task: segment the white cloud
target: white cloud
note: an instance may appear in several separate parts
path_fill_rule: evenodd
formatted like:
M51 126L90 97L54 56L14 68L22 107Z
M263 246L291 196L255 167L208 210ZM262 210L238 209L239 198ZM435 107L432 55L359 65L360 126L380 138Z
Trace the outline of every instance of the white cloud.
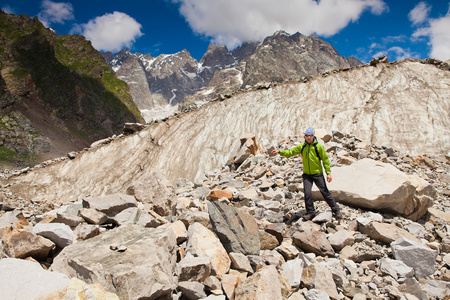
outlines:
M412 40L417 40L423 37L429 37L429 43L431 46L431 50L429 54L430 57L442 60L448 60L450 57L450 31L448 30L450 27L450 11L444 16L439 18L433 19L428 18L426 21L428 23L427 26L419 28L414 32L412 36Z
M54 23L58 23L63 24L65 21L74 19L73 10L72 4L68 2L53 2L49 0L43 0L41 5L42 11L38 15L39 20L47 27Z
M93 47L99 50L116 52L125 47L130 48L137 38L143 35L140 29L143 26L135 20L135 19L124 13L115 11L111 14L106 14L89 21L87 24L78 25L72 30L81 32L86 38L92 42Z
M446 16L438 19L430 20L430 40L432 47L431 51L430 56L441 60L446 60L450 59L450 34L449 30L450 26L450 16L448 13Z
M431 8L427 3L423 2L419 2L415 7L414 9L410 11L408 15L409 19L413 24L414 25L418 25L424 23L428 18Z
M381 14L388 8L383 0L323 0L319 1L311 0L214 0L171 0L180 4L180 12L185 18L194 32L212 38L212 43L223 44L232 49L245 41L254 41L261 40L279 30L284 30L290 33L300 32L305 35L314 34L325 36L334 35L350 23L358 20L362 13L368 10L374 14Z

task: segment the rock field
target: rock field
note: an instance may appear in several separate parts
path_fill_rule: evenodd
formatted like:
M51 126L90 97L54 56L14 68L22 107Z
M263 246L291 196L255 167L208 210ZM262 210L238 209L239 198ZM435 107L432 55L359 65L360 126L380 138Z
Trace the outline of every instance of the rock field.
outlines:
M315 195L318 214L312 221L303 221L302 163L300 157L269 156L271 149L261 149L254 136L248 135L240 139L225 165L208 172L194 182L180 178L175 187L156 170L152 175L153 181L134 183L126 192L97 197L87 195L80 201L47 202L43 199L29 202L13 194L6 183L0 187L0 234L1 238L0 293L4 299L173 299L450 299L450 157L411 156L404 155L392 147L372 145L353 136L335 131L330 133L317 133L330 158L333 180L328 186L342 209L343 219L337 221L320 195ZM289 137L280 142L276 149L287 149L302 141L302 137Z

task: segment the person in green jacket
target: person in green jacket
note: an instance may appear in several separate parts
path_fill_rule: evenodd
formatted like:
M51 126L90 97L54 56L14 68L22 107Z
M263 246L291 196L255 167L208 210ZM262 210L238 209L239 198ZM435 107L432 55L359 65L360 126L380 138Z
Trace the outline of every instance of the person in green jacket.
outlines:
M342 219L342 214L339 207L329 191L324 178L323 169L324 167L326 174L326 178L328 182L332 181L330 162L323 145L318 142L313 128L308 128L304 135L306 141L289 150L273 150L271 155L279 154L285 157L290 157L295 155L302 154L303 164L303 179L306 213L303 218L306 220L311 220L317 215L311 193L313 183L315 183L323 197L330 207L336 219Z

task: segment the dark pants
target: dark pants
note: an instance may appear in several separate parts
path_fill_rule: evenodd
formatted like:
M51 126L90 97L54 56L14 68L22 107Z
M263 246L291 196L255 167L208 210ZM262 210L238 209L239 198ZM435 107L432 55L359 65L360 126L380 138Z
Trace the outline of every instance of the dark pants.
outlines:
M332 196L327 187L325 179L323 174L315 174L313 175L303 174L303 181L304 189L305 203L307 214L315 213L315 209L311 194L312 188L313 183L315 183L323 197L330 207L333 213L340 211L340 209L335 200Z

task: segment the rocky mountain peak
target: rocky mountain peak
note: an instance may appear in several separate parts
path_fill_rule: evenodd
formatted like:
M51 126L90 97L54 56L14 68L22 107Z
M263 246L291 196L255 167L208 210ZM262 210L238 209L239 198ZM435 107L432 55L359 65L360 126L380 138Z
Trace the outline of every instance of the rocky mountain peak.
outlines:
M201 67L209 67L221 69L227 66L230 66L236 63L235 59L233 57L232 53L228 50L226 46L221 46L213 44L209 44L207 52L204 55L200 61Z
M162 54L155 58L149 55L145 58L135 55L133 59L140 60L152 98L157 100L158 106L171 105L177 105L182 102L182 108L187 107L193 103L205 103L221 94L232 94L249 86L253 86L265 82L281 82L289 80L299 80L305 76L314 75L327 71L351 67L362 64L353 58L349 60L339 55L335 49L329 44L312 35L307 37L300 33L290 34L284 31L279 31L260 42L247 42L231 51L225 46L210 44L207 51L199 62L190 56L189 52L184 50L174 54ZM108 60L116 72L124 52L119 52L113 59ZM124 78L128 77L122 72Z

